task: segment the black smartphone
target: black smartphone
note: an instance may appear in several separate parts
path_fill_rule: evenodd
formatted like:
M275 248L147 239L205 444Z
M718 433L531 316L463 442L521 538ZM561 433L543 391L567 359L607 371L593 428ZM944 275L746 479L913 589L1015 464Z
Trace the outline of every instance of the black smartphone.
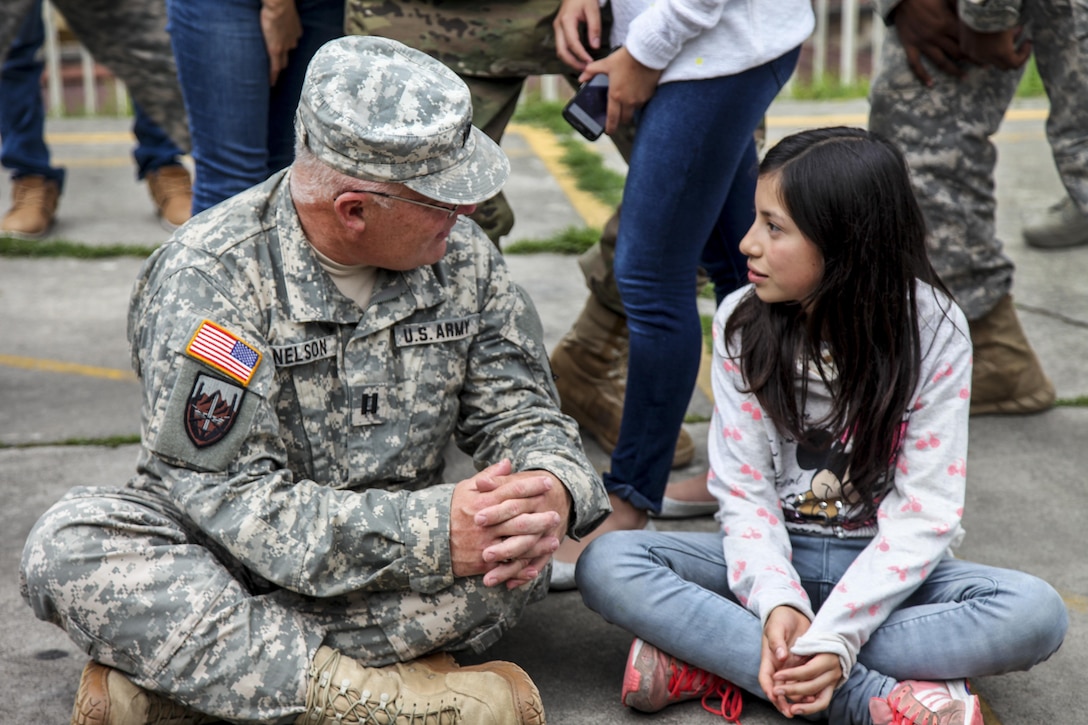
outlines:
M607 115L608 93L608 75L598 74L581 86L571 100L567 103L562 112L563 118L575 129L590 141L596 140L604 130Z

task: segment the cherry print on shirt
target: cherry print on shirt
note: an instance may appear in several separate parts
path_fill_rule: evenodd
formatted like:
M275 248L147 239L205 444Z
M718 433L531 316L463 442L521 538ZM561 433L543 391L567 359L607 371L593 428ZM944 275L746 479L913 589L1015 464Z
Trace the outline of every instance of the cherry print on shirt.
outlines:
M931 432L927 432L928 438L924 436L915 443L915 447L920 450L924 450L928 448L936 448L940 446L940 441L938 437Z
M761 410L750 402L746 402L742 404L740 409L745 412L749 413L752 419L757 421L762 419L762 414Z
M753 467L748 464L743 464L741 467L740 472L746 475L750 476L757 481L762 480L763 477L761 473Z

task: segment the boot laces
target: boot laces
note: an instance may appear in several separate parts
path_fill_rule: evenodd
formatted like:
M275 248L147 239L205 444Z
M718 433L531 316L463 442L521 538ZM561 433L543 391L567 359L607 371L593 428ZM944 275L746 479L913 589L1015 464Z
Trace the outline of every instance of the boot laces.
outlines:
M379 693L376 697L366 688L357 694L350 687L350 681L345 679L336 687L331 680L331 673L335 671L341 658L340 652L335 652L326 662L312 670L311 676L320 672L317 686L312 688L305 705L309 723L313 725L340 725L345 722L354 725L455 725L461 721L460 713L455 705L446 705L440 700L435 703L427 703L423 711L414 703L410 712L391 699L389 693Z

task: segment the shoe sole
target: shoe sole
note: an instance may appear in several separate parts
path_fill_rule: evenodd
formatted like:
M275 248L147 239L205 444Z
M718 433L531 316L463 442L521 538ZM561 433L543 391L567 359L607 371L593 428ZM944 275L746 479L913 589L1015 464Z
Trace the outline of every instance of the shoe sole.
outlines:
M71 717L71 725L104 725L108 724L110 705L107 680L109 669L92 661L87 663L82 673Z
M970 416L1007 414L1014 415L1027 415L1045 412L1053 407L1056 399L1056 394L1053 388L1049 386L1029 395L1014 399L975 404L973 401L970 407Z

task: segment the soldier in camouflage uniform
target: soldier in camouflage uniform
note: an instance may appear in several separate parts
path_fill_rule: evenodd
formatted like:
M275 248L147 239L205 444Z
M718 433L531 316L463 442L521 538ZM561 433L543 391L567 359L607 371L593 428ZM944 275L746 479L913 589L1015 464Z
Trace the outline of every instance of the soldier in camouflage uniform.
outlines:
M1027 57L1033 51L1052 106L1046 130L1062 180L1076 206L1088 213L1088 121L1083 100L1088 83L1088 37L1082 30L1088 23L1088 7L1076 0L958 0L958 7L943 0L881 0L879 12L895 26L884 41L880 71L871 88L870 128L893 140L906 154L929 231L929 250L935 268L969 318L975 350L971 413L1033 413L1051 407L1056 394L1023 332L1010 296L1014 268L995 232L994 170L997 153L991 141L1014 95Z
M495 141L500 143L527 77L535 75L560 74L577 87L577 76L557 58L552 24L559 6L558 0L496 0L484 3L446 3L441 0L346 0L345 32L389 37L430 54L458 72L472 93L474 123ZM607 454L612 452L618 438L625 388L627 348L626 316L612 270L619 219L618 209L604 228L600 241L578 259L590 292L583 311L550 357L565 412L574 417L585 432L593 436ZM513 228L514 214L502 193L482 204L472 216L496 244ZM673 462L674 466L685 466L694 458L695 446L689 434L681 428ZM634 134L634 125L626 125L610 137L625 160L629 157ZM603 10L605 24L609 19L607 5Z
M129 321L134 363L144 386L143 445L136 476L122 489L76 488L45 514L28 537L22 564L24 594L38 617L61 626L91 656L77 698L73 723L204 722L203 713L234 722L318 723L544 723L540 698L527 674L509 662L459 668L446 650L484 650L517 621L525 605L545 593L548 560L563 535L586 535L609 511L602 484L581 449L575 424L559 411L535 310L483 232L461 217L500 188L510 168L499 147L471 125L469 93L457 76L426 55L379 37L345 37L325 45L310 64L297 118L297 157L291 168L190 221L145 263L134 292ZM458 483L443 482L443 451L450 438L472 455L481 473ZM137 702L133 716L102 715L103 705Z
M98 62L106 66L125 83L134 100L183 151L191 149L184 105L178 81L170 39L166 31L166 12L164 0L53 0L52 4L64 17L70 29ZM0 62L6 56L26 16L34 5L34 0L5 0L0 5Z

